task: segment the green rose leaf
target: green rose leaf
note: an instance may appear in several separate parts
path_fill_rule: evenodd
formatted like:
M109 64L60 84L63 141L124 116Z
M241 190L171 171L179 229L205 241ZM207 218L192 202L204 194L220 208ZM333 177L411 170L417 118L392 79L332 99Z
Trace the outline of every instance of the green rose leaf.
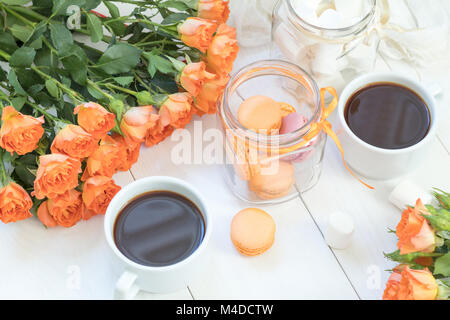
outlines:
M34 29L32 33L27 40L25 44L27 46L32 46L36 48L36 44L39 43L41 44L42 42L41 38L47 29L47 26L46 21L41 21Z
M36 66L45 66L51 68L57 68L58 66L58 57L49 49L41 49L43 50L38 50L35 57L34 62Z
M445 276L445 277L449 277L450 275L450 252L443 256L437 259L436 258L435 265L434 274L437 275L439 274Z
M189 7L185 2L181 1L174 1L168 0L170 1L166 1L159 4L159 6L166 8L173 8L182 11L189 9Z
M84 5L85 4L85 0L53 0L52 14L53 16L60 15L66 15L67 11L67 8L72 5L76 5L80 7Z
M85 5L83 7L87 10L91 10L96 8L100 5L101 1L102 0L85 0Z
M21 41L25 43L33 33L33 29L29 28L30 27L22 26L17 24L13 24L9 29L13 36Z
M28 47L23 46L15 51L11 56L10 61L9 61L11 66L14 67L23 67L25 68L30 67L33 62L36 53L35 49Z
M72 34L63 24L57 23L54 23L50 24L50 36L54 47L59 51L66 49L74 44L74 40L73 39Z
M5 51L10 54L12 54L18 47L14 38L10 33L5 32L1 32L0 35L0 47Z
M62 63L65 69L69 71L70 74L75 82L81 85L85 85L87 80L87 58L86 54L80 46L74 44L73 45L64 49L61 53L62 57L61 58Z
M97 67L102 70L111 75L116 74L128 72L134 68L138 63L142 51L133 46L125 43L118 43L108 48L100 58L97 64Z
M28 95L21 85L18 80L17 75L14 69L10 69L8 76L8 80L9 82L13 87L16 93L26 96Z
M101 21L99 17L98 16L92 13L88 13L90 14L87 14L87 26L90 33L92 43L93 42L99 42L103 37L103 26Z
M12 104L16 110L20 111L25 103L25 101L28 99L25 97L15 97L17 98L13 98L11 101Z
M0 0L0 3L3 3L9 5L24 5L29 3L31 1L27 0Z
M130 76L124 76L122 77L115 77L114 80L115 81L119 84L124 87L126 87L132 83L134 79L134 77Z
M22 182L23 182L28 186L34 186L34 180L36 179L35 172L36 168L32 167L28 167L25 165L21 163L19 163L15 168L15 172Z
M47 79L45 83L45 86L50 95L57 99L59 99L61 95L59 88L55 80L53 79Z
M143 54L144 56L148 61L148 71L152 78L156 75L156 71L158 71L164 74L172 74L176 73L176 70L175 70L172 62L152 52L147 52Z
M107 8L112 18L119 18L120 16L120 12L117 6L111 2L109 1L103 1L103 2Z
M186 13L180 13L176 12L178 13L173 13L164 18L161 24L166 25L171 25L175 23L178 23L187 19L190 15Z
M189 8L197 10L198 8L198 4L199 0L179 0L186 4Z

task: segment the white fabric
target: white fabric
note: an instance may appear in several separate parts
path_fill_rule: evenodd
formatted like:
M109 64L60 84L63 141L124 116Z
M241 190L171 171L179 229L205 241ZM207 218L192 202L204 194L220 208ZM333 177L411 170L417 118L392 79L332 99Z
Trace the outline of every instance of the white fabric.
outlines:
M389 0L390 18L387 23L380 23L381 13L378 12L378 22L367 31L364 38L357 39L347 47L355 48L347 53L344 57L336 60L329 57L336 57L342 50L342 44L322 43L306 38L297 39L288 41L289 34L280 25L280 30L275 30L275 39L278 35L277 46L281 48L284 58L300 65L313 74L319 84L333 85L339 89L345 84L344 73L356 74L371 71L378 56L385 60L393 59L406 61L415 68L428 67L434 64L445 65L450 59L448 52L450 39L449 16L447 9L439 0ZM271 41L272 21L272 12L277 0L231 0L231 9L232 15L230 22L237 30L238 39L241 47L260 47L269 45Z

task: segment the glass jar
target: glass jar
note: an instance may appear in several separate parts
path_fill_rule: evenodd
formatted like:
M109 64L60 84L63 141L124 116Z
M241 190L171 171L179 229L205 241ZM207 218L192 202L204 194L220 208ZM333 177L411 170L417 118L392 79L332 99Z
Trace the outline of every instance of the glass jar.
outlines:
M268 204L284 202L313 187L317 182L320 176L327 134L320 130L311 131L322 120L324 109L321 104L321 95L314 79L306 72L298 66L288 62L279 60L266 60L256 62L245 67L231 78L219 103L217 117L223 135L224 151L226 160L223 169L227 183L236 196L245 201L258 204ZM269 135L249 130L242 126L238 120L238 109L244 100L259 95L269 97L286 107L304 118L303 125L296 130L281 135L278 131Z
M271 57L284 59L299 65L312 75L320 85L329 84L341 89L345 84L349 77L357 73L371 70L375 61L377 41L370 41L372 34L373 26L383 18L382 13L384 1L380 4L378 0L369 0L347 1L348 8L333 8L323 12L317 11L305 11L305 6L309 4L320 4L320 1L302 0L279 0L273 9ZM315 19L318 12L321 17L328 13L329 18L320 22L320 18ZM350 18L350 14L344 9L352 9L354 17ZM344 17L344 10L349 17L338 19ZM355 12L355 6L360 6Z

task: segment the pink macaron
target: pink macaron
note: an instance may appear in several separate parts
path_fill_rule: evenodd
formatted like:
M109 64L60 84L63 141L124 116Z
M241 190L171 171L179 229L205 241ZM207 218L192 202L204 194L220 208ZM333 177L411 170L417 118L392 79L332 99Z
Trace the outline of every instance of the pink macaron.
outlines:
M283 117L281 126L280 130L280 134L284 134L293 132L303 127L308 121L306 117L296 112L293 112ZM309 150L302 152L298 152L298 149L295 154L284 157L282 159L286 161L297 162L305 161L312 154L313 150ZM314 141L307 144L306 146L302 147L302 149L308 148L314 144Z

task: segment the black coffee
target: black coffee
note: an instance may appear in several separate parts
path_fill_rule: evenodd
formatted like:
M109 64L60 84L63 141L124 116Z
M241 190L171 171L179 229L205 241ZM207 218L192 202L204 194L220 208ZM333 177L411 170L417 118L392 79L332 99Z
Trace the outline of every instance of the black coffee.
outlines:
M193 202L181 195L167 191L155 191L138 196L126 205L119 214L115 222L114 235L116 246L126 257L140 264L148 266L167 266L178 262L190 256L198 247L203 240L205 229L205 224L203 216L198 208Z
M409 147L418 143L426 136L429 130L431 122L430 112L426 104L420 96L411 90L403 86L393 83L384 82L382 83L373 83L355 92L348 100L345 109L345 118L348 125L355 135L364 141L374 146L386 149L399 149Z

